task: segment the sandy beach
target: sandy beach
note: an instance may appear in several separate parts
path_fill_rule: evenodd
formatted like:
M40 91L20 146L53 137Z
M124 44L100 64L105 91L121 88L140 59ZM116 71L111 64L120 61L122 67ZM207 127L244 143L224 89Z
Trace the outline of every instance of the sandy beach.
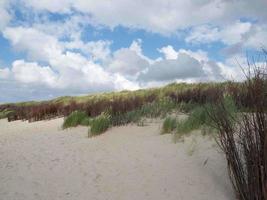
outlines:
M64 119L60 118L52 120L31 123L18 121L8 123L6 120L0 120L0 200L81 200L89 199L96 200L205 200L210 199L223 200L235 199L227 174L226 165L223 155L219 151L214 141L199 134L187 137L184 142L174 143L171 134L160 135L160 123L155 122L144 126L131 125L112 128L102 135L92 138L87 138L87 128L79 127L66 130L60 129Z

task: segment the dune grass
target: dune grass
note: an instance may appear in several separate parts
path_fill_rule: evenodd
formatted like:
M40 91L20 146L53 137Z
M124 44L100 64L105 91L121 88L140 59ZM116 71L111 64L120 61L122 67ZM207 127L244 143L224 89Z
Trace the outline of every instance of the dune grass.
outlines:
M182 136L191 132L194 130L200 129L201 130L203 134L212 133L216 133L216 126L215 126L213 117L217 115L217 111L214 105L207 103L209 104L201 105L186 105L191 108L188 117L185 119L177 122L176 126L175 141L179 140ZM230 121L234 123L234 122L237 117L238 110L232 97L230 96L225 96L223 100L223 102L224 106L227 111L228 115L226 116L229 120Z
M177 104L173 101L169 99L165 98L164 99L145 104L146 105L141 106L141 108L137 109L124 113L116 113L112 115L111 116L111 122L113 126L125 125L129 123L138 123L144 118L158 118L156 117L164 118L168 113L172 112L176 107L177 110Z
M105 114L101 114L101 115L93 119L90 124L91 127L88 132L88 137L90 137L94 136L99 135L106 131L111 125L110 115Z
M200 83L194 84L178 83L174 83L158 88L144 89L133 91L127 91L103 93L84 96L73 97L69 96L61 97L51 100L39 102L26 102L11 104L6 104L0 105L0 113L3 109L8 108L14 111L12 115L8 117L10 121L17 120L26 120L35 121L51 119L58 117L67 116L77 110L84 111L91 117L95 117L111 107L113 115L119 112L120 114L139 109L143 106L143 112L147 112L145 109L152 110L150 107L159 104L168 104L163 106L164 108L169 109L167 105L171 105L166 99L170 99L177 104L183 102L189 102L202 104L208 100L214 100L213 97L217 90L220 90L220 95L227 86L227 83ZM162 112L162 110L153 109L154 112L148 112L149 117L158 116L158 112Z
M177 132L182 133L187 133L193 130L198 129L203 125L209 122L209 119L207 111L208 106L207 105L205 106L198 106L192 110L188 117L188 118L178 122L177 125Z
M175 129L177 125L177 119L173 117L169 117L165 118L165 119L163 123L161 134L171 133L174 129L175 131Z
M0 119L3 119L8 117L8 115L13 113L15 111L13 111L6 109L2 111L0 111Z
M69 116L64 119L63 128L64 129L72 127L75 127L79 125L85 126L89 126L90 122L90 118L88 116L85 112L78 111L74 111L74 112L69 115Z

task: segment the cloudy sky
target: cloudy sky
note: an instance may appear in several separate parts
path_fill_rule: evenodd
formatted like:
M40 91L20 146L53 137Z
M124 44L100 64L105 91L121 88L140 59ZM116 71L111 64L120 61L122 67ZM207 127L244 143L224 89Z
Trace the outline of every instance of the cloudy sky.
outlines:
M243 79L238 64L246 64L246 52L255 52L259 49L267 46L267 0L261 0L133 0L11 0L0 0L0 102L14 102L19 101L48 99L63 95L77 95L98 92L142 88L158 86L172 82L188 82L238 80Z

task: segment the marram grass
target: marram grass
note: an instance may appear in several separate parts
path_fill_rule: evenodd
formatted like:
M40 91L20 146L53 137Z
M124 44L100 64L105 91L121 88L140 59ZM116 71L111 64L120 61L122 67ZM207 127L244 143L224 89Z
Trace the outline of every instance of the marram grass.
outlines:
M166 117L168 118L164 118L166 119L164 120L161 133L163 134L170 133L174 130L175 130L176 126L177 126L177 122L176 118L172 117Z
M75 127L79 125L88 126L89 126L90 122L90 119L85 112L78 111L74 111L74 112L69 115L69 116L64 119L63 128L64 129L72 127Z
M105 114L101 114L101 115L93 119L90 124L91 127L88 132L88 136L90 137L102 134L104 132L109 128L111 124L110 115Z

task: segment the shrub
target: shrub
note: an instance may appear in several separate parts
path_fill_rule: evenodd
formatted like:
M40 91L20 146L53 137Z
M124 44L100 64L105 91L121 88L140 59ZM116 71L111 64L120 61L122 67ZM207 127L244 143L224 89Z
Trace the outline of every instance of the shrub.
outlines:
M91 121L90 126L91 124L91 129L89 130L88 135L89 137L93 136L98 135L104 132L110 127L111 123L110 116L105 114L102 114L100 115Z
M74 112L69 115L69 116L64 119L63 128L64 129L72 127L75 127L79 125L88 126L90 122L90 120L86 113L84 112L78 111L74 111Z
M170 133L171 132L176 128L177 122L176 118L171 117L167 117L164 121L163 123L162 130L162 134L166 133Z
M267 87L267 66L266 64L259 68L254 62L253 67L249 65L249 71L246 75L247 79L241 91L246 91L246 106L249 108L250 112L245 113L241 113L237 120L233 123L230 111L233 110L228 108L231 103L224 102L214 105L214 111L212 114L213 119L219 131L218 143L225 154L227 161L229 175L238 200L253 200L257 199L262 200L267 200L267 105L266 101Z

